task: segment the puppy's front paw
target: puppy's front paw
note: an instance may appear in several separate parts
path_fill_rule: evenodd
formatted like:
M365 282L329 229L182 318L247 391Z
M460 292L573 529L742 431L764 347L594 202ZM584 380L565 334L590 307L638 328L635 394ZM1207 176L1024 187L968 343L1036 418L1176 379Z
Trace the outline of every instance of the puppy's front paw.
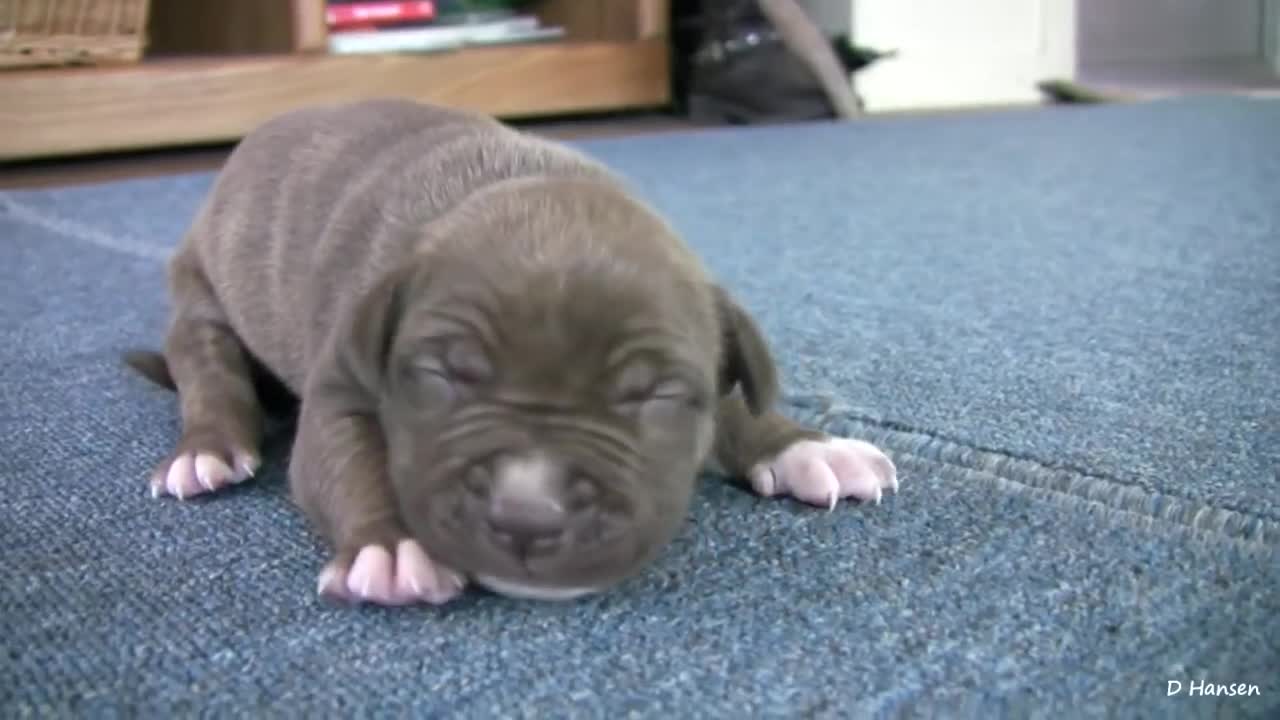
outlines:
M749 473L749 480L754 490L762 496L789 495L809 504L833 509L840 499L851 497L861 501L879 503L884 491L896 492L898 488L896 468L891 460L878 448L867 442L850 438L829 438L822 440L805 439L794 442L771 460L757 464Z
M202 494L214 492L229 485L241 483L253 476L261 462L256 453L214 431L190 431L185 433L176 448L151 476L150 490L153 497L170 495L182 500Z
M460 594L465 584L463 578L452 570L431 560L415 540L403 539L391 547L380 544L368 544L353 552L341 553L326 565L318 579L318 591L321 596L344 602L394 606L414 604L423 602L434 605L444 604Z

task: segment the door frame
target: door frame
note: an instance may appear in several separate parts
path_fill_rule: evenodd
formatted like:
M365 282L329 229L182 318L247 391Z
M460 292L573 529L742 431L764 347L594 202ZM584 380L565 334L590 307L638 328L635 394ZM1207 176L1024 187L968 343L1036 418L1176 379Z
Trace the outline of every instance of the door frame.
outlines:
M1280 74L1280 0L1263 0L1261 29L1262 33L1262 45L1265 59L1273 72Z

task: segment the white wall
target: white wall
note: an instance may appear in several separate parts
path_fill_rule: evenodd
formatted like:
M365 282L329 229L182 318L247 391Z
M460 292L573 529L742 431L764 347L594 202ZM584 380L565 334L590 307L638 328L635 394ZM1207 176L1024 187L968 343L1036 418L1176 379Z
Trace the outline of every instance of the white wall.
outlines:
M1262 53L1262 23L1263 0L1078 0L1078 44L1080 56L1086 62L1225 59L1258 58Z
M837 28L842 21L856 43L880 49L897 49L901 56L879 62L854 76L853 82L869 111L1042 102L1036 84L1042 80L1081 78L1081 69L1104 68L1116 78L1135 68L1171 88L1201 84L1225 88L1247 86L1280 87L1280 1L1280 0L800 0L824 28ZM1090 83L1102 77L1089 71Z
M854 75L855 86L868 111L1032 103L1042 99L1036 83L1049 79L1071 78L1075 70L1075 0L852 0L851 26L854 42L881 50L896 49L899 55L879 62Z

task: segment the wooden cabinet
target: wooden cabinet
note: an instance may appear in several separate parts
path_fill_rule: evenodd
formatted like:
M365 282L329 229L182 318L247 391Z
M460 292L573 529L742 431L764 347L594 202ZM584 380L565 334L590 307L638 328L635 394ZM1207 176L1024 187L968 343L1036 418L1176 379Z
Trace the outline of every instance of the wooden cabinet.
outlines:
M477 110L510 119L663 106L671 99L666 0L540 0L526 8L547 23L566 27L566 36L558 40L421 54L335 55L326 52L324 0L152 0L148 48L143 61L133 65L0 71L0 160L234 141L266 118L298 106L384 96L400 96Z

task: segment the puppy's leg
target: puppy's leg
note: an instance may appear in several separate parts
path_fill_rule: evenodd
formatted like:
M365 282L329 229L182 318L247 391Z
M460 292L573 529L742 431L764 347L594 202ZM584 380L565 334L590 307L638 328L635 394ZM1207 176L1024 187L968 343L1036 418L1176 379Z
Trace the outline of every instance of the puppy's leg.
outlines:
M813 505L833 509L841 498L850 498L878 504L884 491L896 492L898 487L896 468L890 459L874 445L857 439L833 437L801 425L772 410L757 416L750 412L739 391L735 390L720 400L717 433L712 455L722 470L732 477L746 480L754 491L763 496L786 495Z
M231 329L223 311L199 268L180 254L171 265L170 285L176 309L165 343L164 356L170 378L178 393L182 420L182 435L175 449L156 470L151 479L152 496L167 494L183 499L213 491L251 477L260 464L262 415L250 372L246 350Z
M431 560L404 528L388 476L385 445L376 417L339 411L326 406L323 400L303 399L290 468L290 482L294 499L321 535L329 542L334 554L318 578L318 592L324 597L351 602L368 602L379 605L402 605L423 602L440 605L459 595L465 583L461 575Z

